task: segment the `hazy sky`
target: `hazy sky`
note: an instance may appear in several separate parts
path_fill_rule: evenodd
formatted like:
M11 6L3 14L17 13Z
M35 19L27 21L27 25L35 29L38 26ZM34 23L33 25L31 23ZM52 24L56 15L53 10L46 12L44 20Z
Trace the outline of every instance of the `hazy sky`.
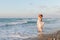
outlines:
M37 17L38 14L41 13L45 16L43 17L57 17L55 16L59 17L60 15L60 0L0 0L0 17Z

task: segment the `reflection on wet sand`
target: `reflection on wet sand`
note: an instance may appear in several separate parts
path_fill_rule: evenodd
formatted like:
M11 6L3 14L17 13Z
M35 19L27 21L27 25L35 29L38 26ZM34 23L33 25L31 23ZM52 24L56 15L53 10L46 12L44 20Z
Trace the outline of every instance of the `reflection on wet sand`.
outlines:
M38 32L38 40L52 40L51 35L49 35L49 36L45 34L44 36L43 32Z
M38 39L44 38L43 37L43 33L42 32L38 32Z
M56 32L58 33L48 34L43 34L43 32L38 32L38 40L60 40L60 31Z
M42 32L38 32L38 37L31 38L23 39L26 40L60 40L60 31L57 31L57 32L50 34L45 34Z

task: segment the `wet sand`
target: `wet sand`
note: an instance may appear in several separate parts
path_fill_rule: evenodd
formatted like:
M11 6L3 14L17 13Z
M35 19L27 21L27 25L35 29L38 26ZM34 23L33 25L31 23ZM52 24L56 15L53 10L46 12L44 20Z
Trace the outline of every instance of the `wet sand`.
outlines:
M25 40L60 40L60 31L56 31L58 32L55 32L51 34L47 34L39 33L37 37L24 39Z

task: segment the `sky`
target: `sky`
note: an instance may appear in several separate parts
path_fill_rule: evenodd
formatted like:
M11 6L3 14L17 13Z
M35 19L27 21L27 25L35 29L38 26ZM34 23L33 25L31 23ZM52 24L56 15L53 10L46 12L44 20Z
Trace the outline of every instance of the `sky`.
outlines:
M45 16L43 17L60 17L60 0L0 0L0 17L23 17L21 18L26 17L37 17L38 14L41 13Z

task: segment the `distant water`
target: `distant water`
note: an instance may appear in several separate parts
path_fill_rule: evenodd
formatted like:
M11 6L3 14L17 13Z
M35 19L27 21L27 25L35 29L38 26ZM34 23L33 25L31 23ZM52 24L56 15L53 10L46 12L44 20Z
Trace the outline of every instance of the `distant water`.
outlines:
M0 40L20 40L30 37L34 37L38 34L37 29L37 24L36 26L37 18L0 18ZM44 27L43 31L44 33L48 33L59 30L60 28L60 18L43 18L44 23Z

